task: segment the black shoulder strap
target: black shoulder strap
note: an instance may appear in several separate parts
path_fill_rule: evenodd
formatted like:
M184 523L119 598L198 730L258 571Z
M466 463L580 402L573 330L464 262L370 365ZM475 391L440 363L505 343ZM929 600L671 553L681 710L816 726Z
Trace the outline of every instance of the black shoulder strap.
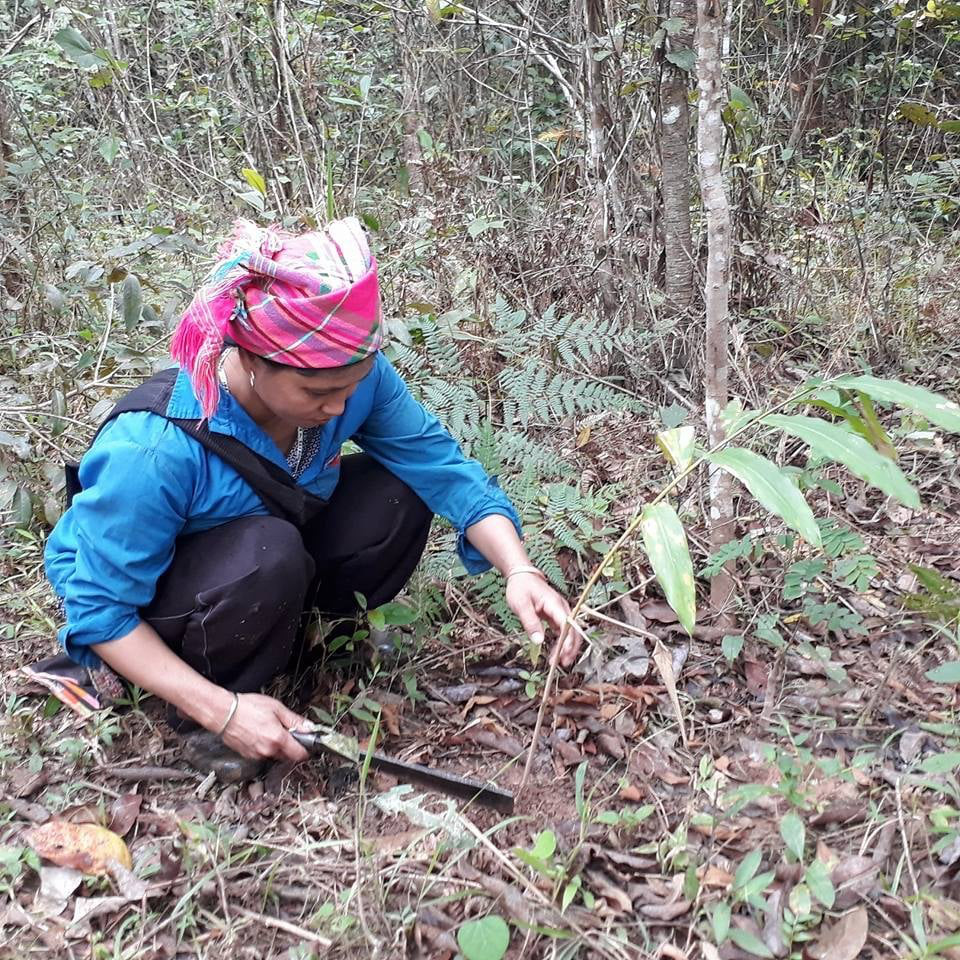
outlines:
M236 470L258 495L271 514L301 527L310 523L328 502L304 489L281 467L257 453L233 437L212 432L203 420L169 417L166 411L179 372L178 368L167 368L123 396L100 425L98 432L109 422L124 412L148 411L163 417L181 429ZM77 464L66 464L66 482L67 506L81 488Z

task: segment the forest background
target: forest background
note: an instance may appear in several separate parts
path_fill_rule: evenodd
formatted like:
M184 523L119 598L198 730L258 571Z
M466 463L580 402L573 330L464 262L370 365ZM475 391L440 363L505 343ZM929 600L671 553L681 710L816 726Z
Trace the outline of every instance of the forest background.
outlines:
M328 800L307 775L226 791L121 772L138 755L177 759L148 702L86 722L26 697L11 673L5 678L1 882L9 897L2 935L13 951L97 956L386 955L743 957L959 956L960 732L954 711L960 600L956 447L949 412L849 385L795 399L809 384L843 374L874 375L957 397L960 233L960 6L952 2L700 1L701 34L693 0L454 3L186 0L91 5L9 0L0 10L0 580L4 669L51 652L57 619L42 574L42 542L62 509L62 460L79 455L118 395L166 362L167 337L235 216L302 227L354 213L367 225L380 264L392 359L413 389L515 498L535 563L580 606L591 652L556 688L520 641L496 576L463 577L441 524L402 606L370 613L370 623L408 621L417 662L333 680L316 706L364 737L374 728L393 750L517 786L527 744L535 760L518 819L501 823L365 781L345 799ZM728 486L736 520L719 539L707 519L716 492L694 447L780 407L842 425L902 470L918 500L856 458L827 452L786 428L751 442L813 507L819 551L793 536L807 516ZM117 881L77 881L57 912L37 899L50 882L22 829L48 817L95 820L128 835L140 897ZM697 581L696 628L647 531L617 540L657 495L683 523ZM711 172L729 203L730 228L709 231L698 178ZM703 83L718 69L717 152L705 140ZM729 289L729 329L709 346L705 316L723 326L710 267ZM705 389L735 402L708 425ZM113 899L71 925L70 915L105 893ZM543 695L548 723L532 732ZM500 673L462 675L480 662Z

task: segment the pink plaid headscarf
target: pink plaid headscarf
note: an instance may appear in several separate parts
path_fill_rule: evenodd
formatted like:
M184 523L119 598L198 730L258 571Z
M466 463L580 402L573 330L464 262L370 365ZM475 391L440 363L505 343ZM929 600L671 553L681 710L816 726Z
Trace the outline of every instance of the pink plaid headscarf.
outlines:
M323 230L297 235L275 228L260 228L246 220L235 221L233 236L218 249L219 260L185 312L172 340L171 355L188 373L205 419L215 412L219 398L217 362L227 336L252 353L299 369L320 369L347 366L379 350L383 341L377 267L357 218L332 221Z

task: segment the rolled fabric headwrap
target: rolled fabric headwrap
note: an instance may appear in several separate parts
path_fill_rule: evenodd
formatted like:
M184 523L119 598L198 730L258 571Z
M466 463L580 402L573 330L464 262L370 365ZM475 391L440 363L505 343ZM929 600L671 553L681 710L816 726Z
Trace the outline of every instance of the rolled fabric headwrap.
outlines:
M350 365L379 350L383 340L377 268L358 220L353 217L331 222L322 230L296 235L274 228L260 228L246 220L235 221L233 236L218 249L219 260L184 313L171 343L171 355L188 374L205 419L213 415L219 399L217 364L226 337L255 354L299 369L323 369Z

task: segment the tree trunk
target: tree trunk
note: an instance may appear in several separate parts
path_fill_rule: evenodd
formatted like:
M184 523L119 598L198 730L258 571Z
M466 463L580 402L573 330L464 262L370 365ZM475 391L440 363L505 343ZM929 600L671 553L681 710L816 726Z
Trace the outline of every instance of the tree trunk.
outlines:
M728 312L731 233L730 212L722 166L723 130L721 114L724 104L724 94L721 58L723 23L719 0L697 0L697 69L699 90L698 117L698 150L701 192L707 223L708 253L704 296L706 311L705 347L705 403L708 441L711 448L725 439L721 415L728 402ZM715 551L734 537L733 490L729 476L714 468L709 475L710 537L711 550ZM719 613L729 602L734 586L731 572L725 569L711 581L711 605Z
M690 127L687 72L668 62L661 65L660 102L660 118L661 187L663 207L666 294L674 309L685 310L693 301L693 266L690 217L691 186L690 181L690 152L689 141ZM667 17L685 20L688 25L670 38L671 50L688 49L693 46L693 28L696 16L694 0L674 0L668 6Z
M597 254L597 272L604 311L610 316L617 310L618 300L612 265L612 252L610 186L606 161L607 143L610 113L605 103L602 66L596 55L601 49L603 26L602 0L583 0L583 79L586 110L588 154L587 164L588 180L592 190L593 222L593 237Z
M401 155L407 171L409 194L422 203L425 194L424 163L419 135L423 125L420 92L421 55L418 48L423 42L426 24L420 7L413 3L408 2L394 11L395 36L401 65L403 102L401 108L402 137L401 144Z

